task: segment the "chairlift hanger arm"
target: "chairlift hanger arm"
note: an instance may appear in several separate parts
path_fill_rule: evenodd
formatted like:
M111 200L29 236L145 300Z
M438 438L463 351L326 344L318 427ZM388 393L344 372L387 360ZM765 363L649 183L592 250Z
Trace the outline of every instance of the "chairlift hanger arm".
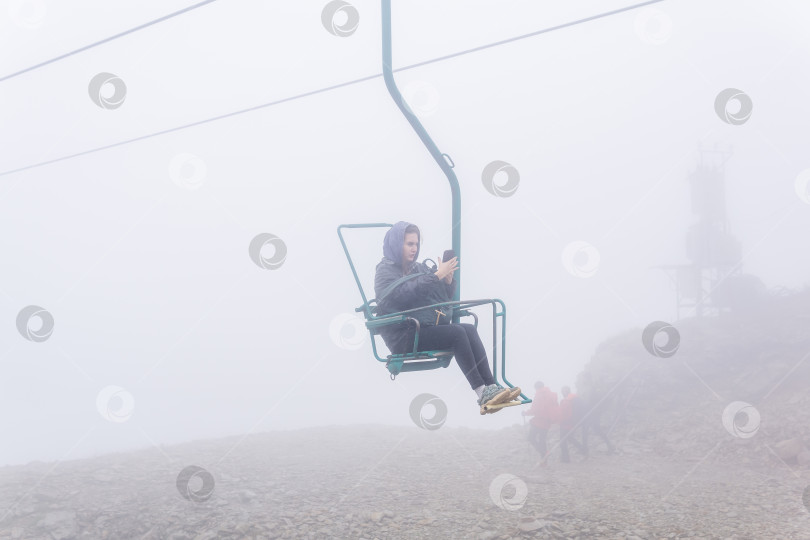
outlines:
M391 17L391 0L381 0L382 8L382 40L383 62L383 75L386 86L392 98L448 179L451 188L452 206L451 220L452 226L452 248L458 257L460 255L461 215L460 187L453 169L454 164L449 157L441 152L424 127L408 106L400 92L393 77L392 60ZM458 285L452 296L454 300L460 300L461 280L461 272L459 268L456 278ZM454 314L452 322L458 322L458 317Z

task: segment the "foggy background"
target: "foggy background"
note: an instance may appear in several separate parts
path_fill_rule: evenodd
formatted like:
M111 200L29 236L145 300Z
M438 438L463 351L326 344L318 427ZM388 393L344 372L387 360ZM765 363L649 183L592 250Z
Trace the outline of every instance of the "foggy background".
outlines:
M356 31L344 38L329 33L320 20L326 1L223 0L0 83L0 351L2 395L0 465L76 458L200 439L313 426L363 424L410 425L408 406L417 394L432 392L448 404L447 425L498 428L522 422L516 409L481 418L473 393L454 361L447 370L401 374L393 383L372 354L367 331L347 318L362 302L336 233L338 224L408 220L422 228L421 258L435 259L451 245L451 200L448 182L390 97L380 77L39 167L34 165L381 73L380 3L352 0L360 18ZM810 168L807 150L810 7L800 0L767 2L673 0L395 73L398 85L441 151L452 156L460 183L462 208L461 298L501 298L507 305L507 373L510 381L529 391L538 378L554 389L572 383L599 343L618 332L676 318L674 287L657 265L687 263L685 232L694 221L687 178L705 148L734 148L725 167L728 223L742 245L742 267L772 288L806 286L810 262L805 249L810 212L803 171ZM392 8L394 70L632 4L613 1L397 1ZM132 2L3 0L0 4L0 78L190 5L190 1ZM346 231L347 242L370 298L384 230ZM743 125L725 124L715 111L715 97L728 87L740 89L752 99L753 113ZM495 159L510 163L520 174L520 186L511 197L495 197L483 187L482 170ZM114 110L98 106L87 93L91 79L106 71L126 82L126 101ZM287 247L287 257L277 269L262 269L248 256L250 241L263 232L277 235ZM16 326L19 312L33 304L53 315L53 333L43 342L25 340ZM566 269L562 251L575 240L589 242L599 253L597 272L585 279ZM491 312L478 308L483 341L491 351Z

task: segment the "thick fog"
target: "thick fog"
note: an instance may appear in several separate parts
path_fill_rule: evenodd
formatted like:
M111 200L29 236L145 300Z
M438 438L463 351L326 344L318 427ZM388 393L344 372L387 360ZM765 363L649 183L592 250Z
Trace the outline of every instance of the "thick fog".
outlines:
M3 364L0 465L73 459L190 441L317 426L364 424L412 426L409 404L423 392L439 396L447 406L446 425L499 429L522 421L518 407L481 417L476 398L455 362L446 369L399 375L394 382L372 353L370 338L354 308L363 304L337 234L339 224L412 222L422 229L420 257L435 260L452 245L450 184L391 98L382 79L380 3L351 0L360 20L352 32L345 12L335 14L336 31L324 25L325 1L220 0L24 73L19 72L191 5L190 1L4 0L0 7L0 142L0 358ZM482 49L476 48L632 5L612 0L569 2L396 0L392 8L394 70L467 51L452 57L394 72L399 88L441 151L452 157L461 189L460 298L499 298L506 303L506 378L531 394L538 379L555 389L572 385L600 343L618 333L695 315L695 310L677 309L674 281L658 266L688 264L686 233L696 221L688 177L702 161L724 169L727 230L740 242L738 268L761 279L766 287L799 289L808 283L807 231L810 226L807 87L810 80L810 6L800 0L764 2L669 0ZM347 230L344 235L368 298L373 298L374 267L382 257L384 229ZM486 188L485 167L496 160L509 164L520 180L513 194ZM269 269L250 251L251 241L265 233L280 238L287 257ZM492 351L492 311L476 307L483 343ZM260 252L266 260L279 260L281 252L268 243ZM504 170L489 179L500 187L508 180ZM718 96L729 88L733 93L718 107ZM389 353L378 336L379 354Z

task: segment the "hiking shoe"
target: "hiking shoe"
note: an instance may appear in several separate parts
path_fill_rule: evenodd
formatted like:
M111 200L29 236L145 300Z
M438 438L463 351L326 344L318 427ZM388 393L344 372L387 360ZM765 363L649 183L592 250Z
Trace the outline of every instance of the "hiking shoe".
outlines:
M481 406L490 401L505 390L500 388L497 385L493 384L485 387L481 397L478 401L478 405Z
M512 401L516 399L520 395L521 391L520 387L506 388L496 383L488 386L497 387L501 391L508 391L509 393L507 398L503 399L503 401Z
M481 397L478 401L481 415L495 413L500 411L503 407L491 407L497 405L514 400L516 396L520 395L521 389L517 387L510 389L506 389L497 384L492 384L485 387Z

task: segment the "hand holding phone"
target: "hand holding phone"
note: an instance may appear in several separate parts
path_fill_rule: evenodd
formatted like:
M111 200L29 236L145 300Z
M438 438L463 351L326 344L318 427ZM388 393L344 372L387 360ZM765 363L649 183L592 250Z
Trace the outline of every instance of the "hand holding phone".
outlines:
M452 276L453 272L459 268L458 264L458 260L453 250L451 249L445 251L438 265L438 268L436 272L437 277L443 280L448 276Z

